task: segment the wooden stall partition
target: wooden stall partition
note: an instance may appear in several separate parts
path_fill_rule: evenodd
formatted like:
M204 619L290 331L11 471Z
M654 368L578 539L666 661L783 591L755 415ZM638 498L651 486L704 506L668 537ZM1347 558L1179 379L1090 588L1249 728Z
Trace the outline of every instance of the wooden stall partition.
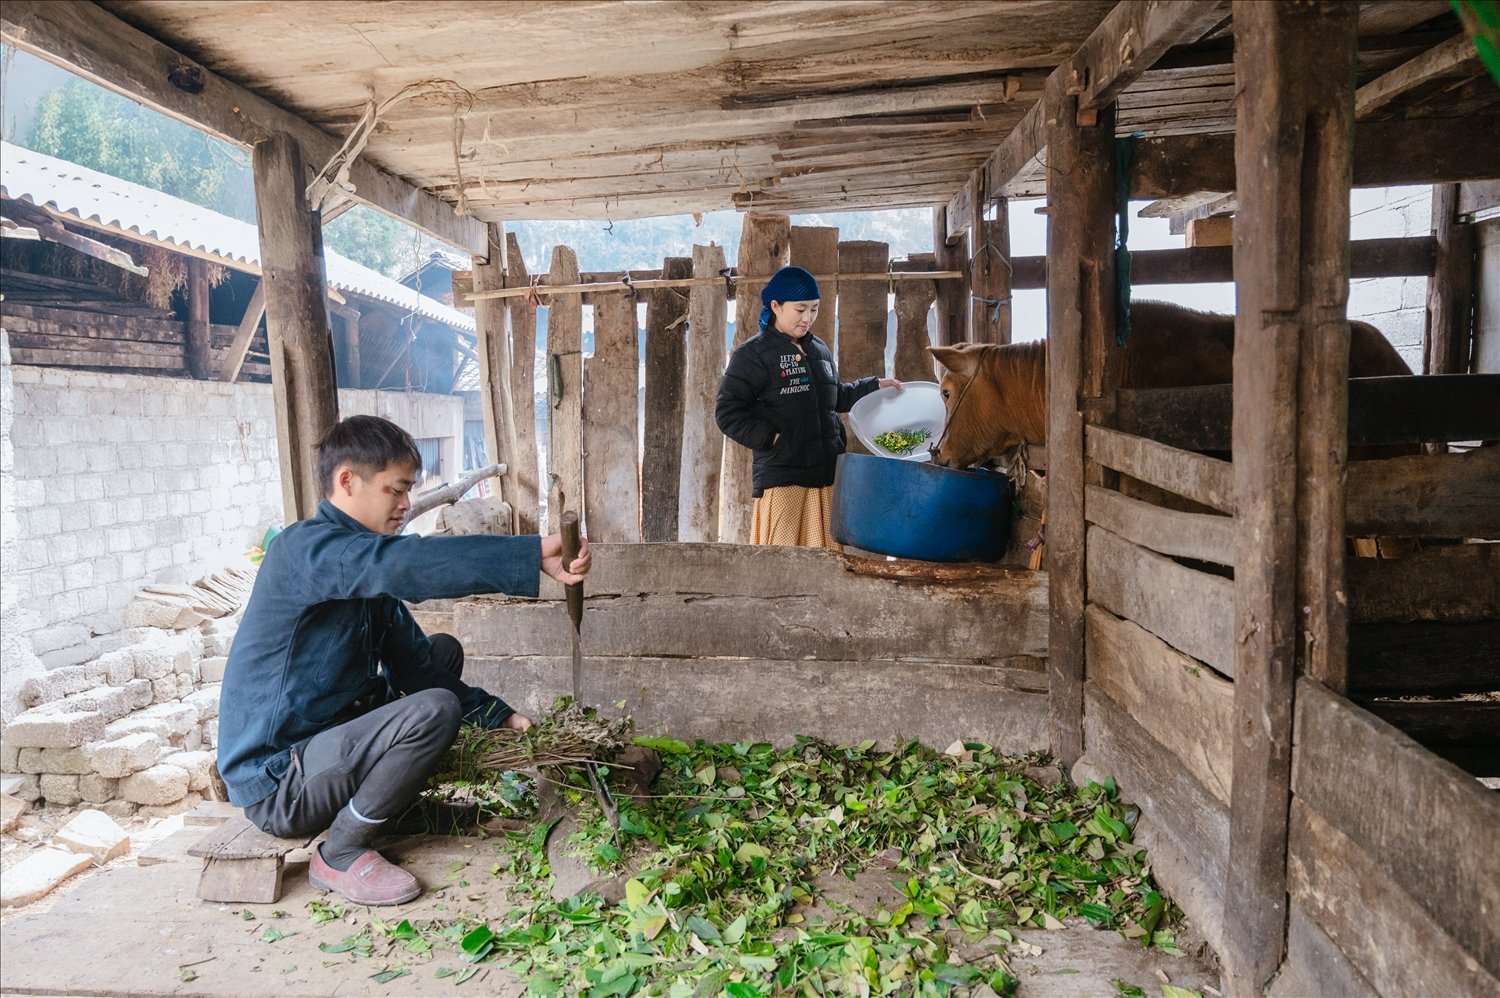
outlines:
M949 236L948 207L941 206L934 209L933 227L935 261L938 269L963 271L962 279L937 282L934 345L944 346L968 340L969 303L970 289L968 274L968 262L967 235L962 232Z
M792 226L790 232L789 263L805 269L815 275L836 275L839 270L839 231L837 227L823 226ZM836 278L819 279L821 307L817 318L811 328L812 332L833 348L836 341L836 322L839 286Z
M983 204L975 205L981 222L973 231L979 236L971 253L972 308L971 323L972 339L976 342L1004 344L1012 342L1012 277L1008 201L1002 197L994 202L996 218L982 219Z
M770 275L787 263L790 239L790 221L787 215L746 214L737 259L737 279L735 293L736 311L734 345L738 346L759 332L760 292ZM719 540L728 543L749 543L752 503L752 456L749 450L726 440L720 481Z
M1103 484L1103 470L1084 455L1084 421L1098 422L1098 402L1114 381L1105 373L1114 334L1114 111L1108 106L1084 126L1076 97L1062 97L1048 112L1048 266L1051 279L1048 295L1047 432L1048 486L1047 565L1050 577L1051 621L1049 665L1053 754L1068 767L1078 760L1083 748L1085 548L1084 484Z
M510 320L512 365L510 374L512 399L515 406L516 460L512 462L516 476L515 491L509 499L515 509L518 534L538 533L540 508L538 487L539 443L535 401L536 308L524 298L507 299ZM529 282L525 263L515 234L506 232L506 284L510 287L525 287Z
M517 532L516 518L517 466L523 460L518 453L515 411L511 377L513 366L508 311L500 299L483 299L474 302L481 406L488 463L505 463L507 469L501 483L501 496L511 507L511 531ZM490 251L488 258L473 257L472 273L475 291L495 290L505 286L506 278L505 244L502 227L491 223L487 228ZM357 362L351 359L351 367L357 367Z
M275 133L253 147L253 167L257 221L262 264L262 283L266 289L266 314L285 520L289 523L313 515L325 492L316 470L316 443L338 420L336 377L328 312L321 225L318 214L307 208L304 192L306 181L302 151L298 141L286 133Z
M1347 517L1350 532L1361 535L1420 536L1438 538L1500 538L1500 448L1488 447L1465 453L1421 455L1352 463L1348 470Z
M582 351L582 301L579 293L559 293L549 296L547 341L548 373L547 417L548 421L548 533L560 531L562 512L583 509L582 423L583 356ZM576 255L570 247L559 245L553 251L549 278L555 287L579 284L579 276Z
M1298 682L1293 787L1287 881L1291 897L1318 933L1294 921L1285 975L1293 978L1346 977L1353 967L1377 994L1500 995L1500 877L1496 876L1495 856L1500 856L1500 797L1394 728L1307 677Z
M689 293L687 288L663 288L650 291L647 298L645 370L645 445L641 469L641 537L647 541L677 540L681 467ZM680 280L692 277L692 258L669 257L664 261L663 279Z
M892 376L903 381L932 381L936 379L934 362L927 350L931 345L928 322L937 292L935 281L896 281L894 292L894 309L896 317L896 342ZM932 271L937 267L935 257L930 254L910 254L907 260L893 265L892 270Z
M584 360L583 459L587 535L593 542L633 542L641 540L641 492L638 455L640 426L638 378L639 357L636 298L628 293L593 295L594 355Z
M1346 621L1343 608L1344 471L1347 437L1349 179L1351 175L1356 5L1351 3L1265 4L1237 0L1234 5L1236 90L1256 97L1237 101L1236 162L1240 203L1233 246L1238 299L1234 358L1233 427L1237 545L1234 590L1234 752L1229 863L1224 902L1226 979L1233 993L1258 993L1282 961L1285 940L1287 817L1290 790L1294 677L1298 667L1339 687L1344 682Z
M678 524L680 540L687 542L710 542L718 540L718 518L720 475L725 439L716 426L714 411L717 389L726 364L727 288L725 281L692 287L689 300ZM723 249L715 244L693 247L693 277L704 278L717 277L725 266Z

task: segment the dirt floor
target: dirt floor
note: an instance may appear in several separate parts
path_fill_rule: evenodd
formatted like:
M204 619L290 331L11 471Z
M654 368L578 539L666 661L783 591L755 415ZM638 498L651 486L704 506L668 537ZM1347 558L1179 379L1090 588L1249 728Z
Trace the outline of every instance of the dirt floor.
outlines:
M179 817L136 828L135 853L104 868L84 873L33 905L6 912L0 932L0 989L4 994L265 996L426 995L461 993L521 995L526 984L488 966L460 986L438 971L464 969L454 950L438 948L429 957L415 957L381 940L369 957L321 950L358 933L372 915L394 924L401 919L452 919L465 912L493 915L509 907L507 879L490 875L494 845L481 839L413 836L383 844L386 854L410 868L426 885L441 885L399 909L350 908L345 918L318 925L309 917L308 902L324 897L306 882L306 852L289 857L283 898L274 905L227 905L201 901L195 896L201 861L186 856L187 845L207 829L183 828ZM1024 998L1118 994L1116 980L1156 997L1165 981L1212 995L1218 974L1205 960L1147 951L1113 932L1094 930L1084 922L1058 930L1021 933L1009 956ZM853 880L828 878L823 906L837 904L872 911L877 898L896 896L892 874L874 869ZM400 969L410 973L378 984L375 976ZM143 852L159 861L149 866L135 865Z

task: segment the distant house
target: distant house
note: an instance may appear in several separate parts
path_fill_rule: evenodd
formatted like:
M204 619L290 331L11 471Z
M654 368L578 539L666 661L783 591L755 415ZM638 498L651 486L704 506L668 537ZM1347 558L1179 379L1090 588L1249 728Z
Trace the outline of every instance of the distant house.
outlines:
M399 279L399 284L450 305L454 305L453 273L457 271L468 272L472 264L469 260L448 251L440 249L433 251L421 265ZM472 305L459 303L456 307L472 313Z
M5 221L0 246L0 280L5 298L0 304L15 363L188 376L187 331L195 287L207 295L213 357L212 378L263 381L270 377L268 344L256 287L261 279L257 227L118 178L8 144L0 144L0 213ZM451 393L473 373L475 321L435 296L407 286L328 250L325 255L339 387Z

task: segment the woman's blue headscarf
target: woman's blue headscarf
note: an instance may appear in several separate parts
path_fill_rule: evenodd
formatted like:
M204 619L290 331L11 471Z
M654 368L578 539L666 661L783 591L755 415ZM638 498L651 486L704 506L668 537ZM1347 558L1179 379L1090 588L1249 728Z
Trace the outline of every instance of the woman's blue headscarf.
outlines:
M760 327L763 331L772 324L773 314L770 309L771 302L786 302L820 300L820 294L816 279L805 269L795 266L789 266L779 269L761 291L763 307L760 314Z

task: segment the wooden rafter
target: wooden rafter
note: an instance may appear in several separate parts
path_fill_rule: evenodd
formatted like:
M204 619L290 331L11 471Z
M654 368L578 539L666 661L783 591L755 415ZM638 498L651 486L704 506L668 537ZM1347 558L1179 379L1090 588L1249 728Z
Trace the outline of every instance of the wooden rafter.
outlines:
M1355 95L1355 112L1357 118L1364 118L1392 103L1408 92L1432 80L1452 74L1467 64L1478 64L1478 54L1473 43L1465 33L1460 33L1357 89Z

